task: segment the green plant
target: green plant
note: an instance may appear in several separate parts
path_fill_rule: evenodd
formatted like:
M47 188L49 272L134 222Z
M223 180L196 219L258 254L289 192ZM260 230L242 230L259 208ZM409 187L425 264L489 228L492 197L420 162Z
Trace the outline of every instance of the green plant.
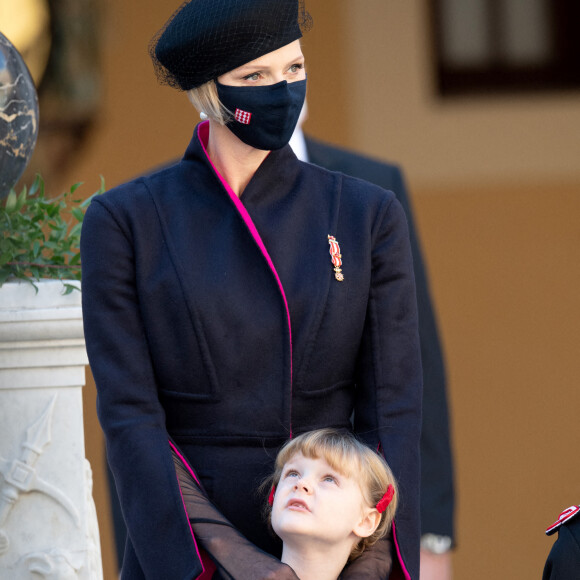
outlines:
M43 179L38 174L31 187L24 186L19 195L12 189L4 202L0 207L0 225L2 232L0 239L0 286L9 279L20 279L28 281L32 284L42 278L69 280L81 280L81 269L79 249L81 227L85 212L93 197L102 193L105 188L102 176L99 190L85 200L75 199L75 193L81 183L74 184L68 191L53 199L46 199ZM65 294L70 293L76 287L65 283Z

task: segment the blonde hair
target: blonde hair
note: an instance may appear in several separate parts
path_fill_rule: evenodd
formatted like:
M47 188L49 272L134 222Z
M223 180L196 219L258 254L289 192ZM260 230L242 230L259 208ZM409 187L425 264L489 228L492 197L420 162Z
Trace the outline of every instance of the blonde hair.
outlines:
M209 119L214 121L224 126L232 117L231 113L220 101L215 80L211 80L198 87L188 90L186 94L189 100L198 111L205 113Z
M276 458L274 474L266 481L263 487L269 489L278 485L285 465L295 455L299 453L308 458L315 459L322 458L334 469L343 475L357 480L365 502L370 507L375 507L382 498L390 484L394 487L395 493L393 499L381 516L380 523L372 535L359 541L354 547L348 560L353 560L387 534L394 518L398 502L398 491L394 475L383 457L369 448L349 433L332 429L320 429L303 434L291 440L284 445ZM266 512L268 517L272 516L269 505Z

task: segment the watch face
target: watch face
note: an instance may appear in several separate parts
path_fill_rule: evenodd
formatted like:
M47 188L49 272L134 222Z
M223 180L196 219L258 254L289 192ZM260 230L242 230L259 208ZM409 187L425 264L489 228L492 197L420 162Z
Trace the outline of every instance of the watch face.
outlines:
M447 552L451 549L452 543L452 539L448 536L432 534L428 533L429 534L424 534L421 538L421 549L426 550L433 553L438 555L443 554Z
M50 12L47 0L0 0L0 30L16 48L22 56L28 67L36 85L38 87L45 71L51 48L51 25Z

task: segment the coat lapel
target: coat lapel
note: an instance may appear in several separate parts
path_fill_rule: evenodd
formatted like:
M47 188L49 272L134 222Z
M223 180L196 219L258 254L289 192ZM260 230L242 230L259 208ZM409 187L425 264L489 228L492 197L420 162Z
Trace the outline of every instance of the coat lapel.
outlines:
M284 369L287 392L280 404L291 423L292 382L300 389L323 317L332 284L336 284L328 244L328 235L336 235L341 182L339 176L298 161L289 147L271 153L259 168L239 200L232 198L206 156L196 131L183 160L173 171L172 183L163 178L164 188L156 187L154 175L150 187L161 221L166 242L174 263L198 336L205 346L206 357L217 362L211 365L220 383L219 357L227 354L227 361L240 343L257 345L257 358L227 365L232 369L262 364L260 357L277 357ZM265 336L281 336L279 345L261 344Z
M340 197L340 180L337 176L298 161L289 146L281 150L272 152L258 170L248 185L241 198L268 249L288 298L293 333L294 387L300 390L325 309L334 275L328 247L328 235L333 235L336 230Z

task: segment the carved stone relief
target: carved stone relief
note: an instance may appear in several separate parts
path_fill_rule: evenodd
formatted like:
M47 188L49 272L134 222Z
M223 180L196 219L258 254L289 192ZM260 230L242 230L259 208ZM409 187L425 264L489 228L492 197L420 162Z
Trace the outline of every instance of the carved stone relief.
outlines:
M26 285L14 283L6 284L0 289L0 580L20 580L59 579L102 580L98 527L93 500L91 475L85 455L83 418L82 387L85 380L86 355L82 333L80 294L62 296L62 284L57 281L41 281L38 294Z

